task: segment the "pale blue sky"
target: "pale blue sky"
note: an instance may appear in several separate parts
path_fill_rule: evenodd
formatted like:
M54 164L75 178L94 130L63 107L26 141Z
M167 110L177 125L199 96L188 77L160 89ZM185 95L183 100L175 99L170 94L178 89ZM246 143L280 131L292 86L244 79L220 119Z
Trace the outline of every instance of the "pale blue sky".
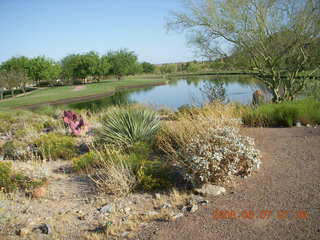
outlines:
M193 50L187 47L185 36L174 32L167 33L165 27L166 20L170 10L179 10L182 3L178 0L59 0L0 0L0 62L4 61L13 56L18 56L22 55L30 57L44 55L58 60L70 53L79 53L93 50L103 54L110 50L125 48L136 52L140 61L148 61L154 63L188 61L194 59Z

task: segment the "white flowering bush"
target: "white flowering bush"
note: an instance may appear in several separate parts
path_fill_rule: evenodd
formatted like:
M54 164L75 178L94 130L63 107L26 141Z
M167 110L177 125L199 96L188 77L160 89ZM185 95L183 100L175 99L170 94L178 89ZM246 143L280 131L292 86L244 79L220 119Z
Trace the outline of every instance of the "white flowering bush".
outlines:
M207 106L203 109L197 109L197 114L192 114L191 117L183 117L176 121L168 122L158 135L156 141L161 151L164 152L169 159L175 166L179 167L184 178L194 185L200 185L206 183L212 183L223 182L235 176L248 176L253 171L259 168L261 163L260 158L260 153L255 147L253 139L240 134L241 121L237 116L233 106L227 105L213 105Z
M239 134L239 129L232 127L225 127L221 128L209 128L206 135L203 134L194 136L184 147L178 149L178 153L179 157L178 161L182 167L184 176L187 180L195 185L197 185L209 182L221 182L234 176L247 176L254 170L259 169L261 163L259 151L255 149L253 139Z

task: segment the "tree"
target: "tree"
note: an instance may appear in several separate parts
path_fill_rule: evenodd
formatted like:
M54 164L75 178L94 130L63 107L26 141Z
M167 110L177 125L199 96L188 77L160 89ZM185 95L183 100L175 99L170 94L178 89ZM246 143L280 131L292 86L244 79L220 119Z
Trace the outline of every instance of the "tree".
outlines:
M124 76L136 73L137 69L137 61L138 59L134 52L126 50L127 49L121 49L121 50L109 52L107 56L111 65L111 70L110 68L111 73L117 76L117 77L119 81L123 75Z
M255 77L262 81L270 90L273 96L273 101L277 102L294 99L304 88L309 78L315 73L316 69L305 75L306 68L311 61L310 54L306 49L320 36L320 2L316 0L306 0L302 1L294 0L212 0L187 0L185 6L187 11L172 14L172 18L168 23L169 29L184 30L193 32L190 40L205 56L212 58L230 55L230 49L236 48L248 57L250 69L255 73Z
M107 55L103 55L105 56L101 56L97 69L95 76L96 76L98 81L100 81L101 78L106 76L109 75L111 66L110 62Z
M81 80L84 84L89 75L99 81L102 76L106 76L109 72L111 65L106 55L101 57L95 52L92 51L84 54L73 54L69 55L62 59L61 63L62 71L62 76L67 79L77 80Z
M41 56L30 59L28 65L28 74L35 84L40 85L40 81L50 81L55 80L59 77L60 71L60 66L52 60L47 58L43 56Z
M25 88L28 81L29 80L27 74L26 75L25 71L19 70L11 70L9 71L5 70L1 70L0 73L0 82L1 88L6 88L9 90L11 90L11 96L14 97L14 90L17 88L21 88L24 94L26 92ZM3 91L1 94L1 100L3 97Z
M153 73L155 70L155 66L152 64L148 62L143 62L142 64L143 72L146 73Z

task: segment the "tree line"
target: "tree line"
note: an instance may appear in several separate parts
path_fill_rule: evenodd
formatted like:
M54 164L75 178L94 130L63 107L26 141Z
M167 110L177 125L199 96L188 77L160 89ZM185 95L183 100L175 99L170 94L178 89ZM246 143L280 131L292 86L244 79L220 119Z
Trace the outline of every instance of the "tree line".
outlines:
M104 55L100 55L93 51L81 54L70 54L58 62L44 56L40 56L33 58L28 58L24 56L14 57L11 58L0 65L0 90L1 98L3 98L4 90L10 91L12 96L14 96L15 90L20 89L24 94L26 91L26 87L31 84L35 86L45 86L68 85L86 83L90 81L99 81L113 74L119 81L123 76L132 75L143 73L153 73L156 67L152 64L147 62L138 63L138 58L135 53L126 49L121 49L116 51L110 51Z

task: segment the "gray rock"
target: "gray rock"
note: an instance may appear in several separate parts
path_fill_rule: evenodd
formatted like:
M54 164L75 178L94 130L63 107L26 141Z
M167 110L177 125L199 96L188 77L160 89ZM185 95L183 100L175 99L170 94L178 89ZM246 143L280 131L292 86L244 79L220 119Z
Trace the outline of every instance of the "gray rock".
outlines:
M171 218L174 220L178 218L182 217L185 215L183 213L179 213L175 215Z
M197 202L202 205L206 205L210 202L207 200L204 200Z
M156 199L160 199L161 198L161 194L157 193L156 192L155 197Z
M226 189L224 187L208 184L204 184L201 188L195 189L195 192L204 196L217 196L221 194L226 192Z
M120 235L123 237L125 237L129 235L131 233L127 232L124 232Z
M171 208L173 206L170 204L166 204L168 203L165 204L160 208L164 209Z
M145 214L145 215L154 216L159 214L159 213L155 211L151 211L146 213Z
M79 150L80 154L84 154L89 152L90 151L89 146L85 143L81 143L79 147Z
M301 127L303 125L299 122L296 122L296 127Z
M32 232L38 232L44 234L50 234L51 232L51 228L47 223L46 225L45 223L40 225L32 230L34 231Z
M199 209L198 206L199 205L192 205L192 206L188 208L190 209L188 209L190 213L194 213L195 212Z
M112 213L113 211L113 204L109 203L111 204L108 204L100 208L99 211L101 213Z
M309 124L307 124L306 127L311 128L309 127L313 127Z

